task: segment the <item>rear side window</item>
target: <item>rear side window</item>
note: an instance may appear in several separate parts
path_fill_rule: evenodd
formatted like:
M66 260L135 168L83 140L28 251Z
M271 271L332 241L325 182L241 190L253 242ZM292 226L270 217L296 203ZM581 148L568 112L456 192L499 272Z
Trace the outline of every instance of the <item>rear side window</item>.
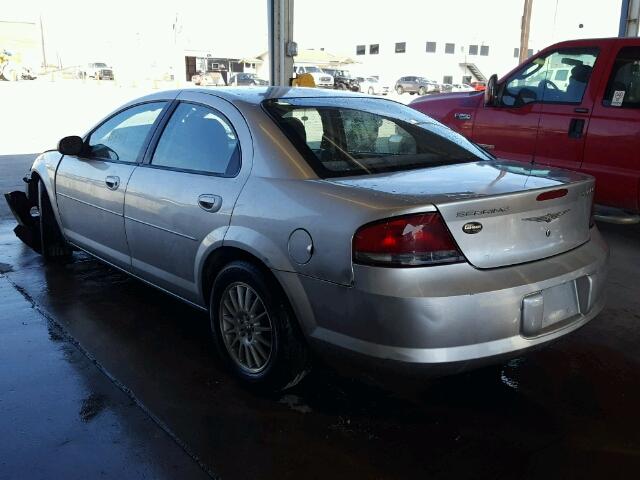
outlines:
M165 128L159 140L152 159L151 164L155 166L226 176L234 176L240 171L240 148L236 134L229 122L222 114L210 108L204 106L186 103L181 103L175 110Z
M616 59L608 82L603 101L604 106L623 108L640 108L640 47L624 47L620 51Z
M162 102L153 102L131 107L115 115L105 122L92 132L87 142L88 157L109 160L132 163L136 162L141 149L155 122L166 103Z
M449 164L488 160L490 156L460 135L445 127L417 111L396 103L377 99L334 98L328 99L307 98L295 99L268 100L263 103L264 107L321 178L370 174L430 167Z

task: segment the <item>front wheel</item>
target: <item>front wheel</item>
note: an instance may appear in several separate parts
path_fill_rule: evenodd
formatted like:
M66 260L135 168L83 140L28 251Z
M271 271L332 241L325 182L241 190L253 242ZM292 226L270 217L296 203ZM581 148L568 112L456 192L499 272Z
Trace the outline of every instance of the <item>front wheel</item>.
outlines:
M39 179L37 191L37 210L33 209L34 213L38 215L38 227L40 250L42 255L45 259L65 263L71 259L72 252L71 248L64 238L53 211L50 200L43 182Z
M397 94L401 95L402 94L404 93L404 90L402 86L397 86L396 89Z
M211 327L218 351L234 374L245 384L269 391L278 391L294 386L307 374L310 365L308 351L288 302L275 279L268 276L253 264L245 261L235 261L223 267L215 279L211 294L209 307Z
M374 95L375 93L373 87L369 87L368 92L369 95Z
M419 95L423 96L424 95L427 93L427 89L426 91L425 87L420 87L419 92L418 90Z

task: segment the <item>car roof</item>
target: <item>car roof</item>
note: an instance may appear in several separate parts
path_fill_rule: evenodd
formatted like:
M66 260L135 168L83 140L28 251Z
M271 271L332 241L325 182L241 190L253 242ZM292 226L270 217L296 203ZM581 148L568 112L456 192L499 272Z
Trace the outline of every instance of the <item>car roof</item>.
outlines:
M180 91L196 91L217 96L233 103L240 102L251 104L259 104L267 99L306 98L357 97L367 96L365 95L353 92L333 90L303 87L227 87L205 88L185 88Z

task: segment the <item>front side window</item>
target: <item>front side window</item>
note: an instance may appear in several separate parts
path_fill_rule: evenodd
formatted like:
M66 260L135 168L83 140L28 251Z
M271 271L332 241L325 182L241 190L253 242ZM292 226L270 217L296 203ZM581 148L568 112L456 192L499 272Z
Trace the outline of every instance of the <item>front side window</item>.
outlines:
M614 63L604 96L603 105L610 107L623 108L640 108L640 47L624 47L619 52Z
M263 106L319 176L324 178L406 170L458 163L488 160L489 156L463 137L426 116L406 106L375 99L339 99L297 98L264 101Z
M131 163L136 162L142 148L153 125L166 104L165 102L153 102L132 107L113 116L92 132L87 141L87 157Z
M395 53L405 53L406 51L406 42L399 42L395 44Z
M515 75L508 79L501 90L500 100L502 105L518 107L532 102L553 103L570 103L577 104L581 102L592 72L598 53L597 48L574 48L555 51L543 57L539 57L522 67Z
M151 161L153 166L207 173L225 176L235 176L240 168L240 149L238 140L235 132L226 118L218 112L208 107L186 103L181 103L173 113L160 138Z

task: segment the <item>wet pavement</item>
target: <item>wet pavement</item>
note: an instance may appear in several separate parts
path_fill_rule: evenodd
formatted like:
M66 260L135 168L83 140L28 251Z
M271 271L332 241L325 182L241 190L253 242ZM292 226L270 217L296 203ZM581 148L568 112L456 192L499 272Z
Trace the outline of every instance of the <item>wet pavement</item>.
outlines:
M0 478L31 478L24 469L54 478L67 478L63 472L84 472L83 478L93 478L98 465L113 465L103 473L107 477L187 478L207 473L224 478L603 478L635 478L640 462L640 227L601 226L612 251L608 306L602 314L580 330L549 347L501 366L393 389L371 387L320 366L298 387L276 397L260 397L241 388L223 369L208 336L207 316L80 253L70 265L46 265L12 236L10 221L0 222L0 369Z

